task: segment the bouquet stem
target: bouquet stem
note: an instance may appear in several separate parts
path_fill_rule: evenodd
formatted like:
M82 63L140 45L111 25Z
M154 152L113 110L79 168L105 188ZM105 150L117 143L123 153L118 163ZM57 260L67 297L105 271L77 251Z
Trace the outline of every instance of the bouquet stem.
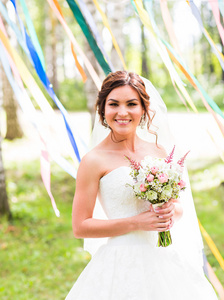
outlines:
M159 232L158 235L158 247L166 247L172 244L172 240L171 235L169 230L164 232ZM166 202L160 202L162 203L158 203L152 204L154 210L157 207L161 206Z
M172 245L172 240L171 235L169 230L164 232L159 232L158 235L158 247L166 247L170 245L171 243Z

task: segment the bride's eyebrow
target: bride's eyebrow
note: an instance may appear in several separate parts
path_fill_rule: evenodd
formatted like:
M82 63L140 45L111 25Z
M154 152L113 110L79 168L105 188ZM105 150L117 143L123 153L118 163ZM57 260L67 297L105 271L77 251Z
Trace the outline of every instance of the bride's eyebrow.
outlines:
M127 103L135 101L139 101L139 99L135 98L131 99L126 101ZM107 100L110 101L117 102L118 104L119 101L111 98Z

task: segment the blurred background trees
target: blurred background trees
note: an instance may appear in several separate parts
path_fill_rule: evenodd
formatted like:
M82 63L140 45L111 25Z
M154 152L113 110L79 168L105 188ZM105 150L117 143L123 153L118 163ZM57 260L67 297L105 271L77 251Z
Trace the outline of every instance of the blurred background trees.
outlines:
M84 85L76 68L68 39L61 25L45 0L32 0L27 3L45 57L47 73L60 100L69 111L86 110L93 111L96 94L96 90L89 76L86 84ZM184 108L172 85L169 74L154 47L149 41L147 30L142 25L133 7L129 1L108 1L102 0L98 2L106 14L113 32L124 56L127 68L149 78L159 89L165 101L170 109ZM197 23L192 23L194 19L187 4L183 1L167 1L180 47L185 61L191 70L198 78L207 92L217 103L222 109L223 105L223 98L220 93L224 78L224 73L208 42L200 31ZM66 1L60 0L59 2L66 20L79 43L101 78L103 79L104 75L89 47L85 37L75 19ZM102 23L102 19L93 2L89 0L84 0L88 8L94 18L108 54L116 70L124 68L113 46L109 32ZM210 5L207 1L199 1L199 6L205 27L220 50L223 54L224 51ZM169 42L169 39L162 19L159 1L153 1L153 11L155 19L163 37ZM189 92L199 108L203 109L203 105L198 95L192 89L184 77L180 75L182 79L187 85ZM185 15L192 17L187 24ZM213 90L216 84L216 91Z

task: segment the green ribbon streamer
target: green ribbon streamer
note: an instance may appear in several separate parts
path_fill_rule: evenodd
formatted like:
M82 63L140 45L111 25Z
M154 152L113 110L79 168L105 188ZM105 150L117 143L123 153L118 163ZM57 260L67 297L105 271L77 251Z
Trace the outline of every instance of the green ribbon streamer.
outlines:
M32 41L40 59L43 68L45 71L45 62L43 53L37 37L36 32L31 19L30 16L25 0L20 0L21 5L24 13L26 22L30 35Z
M111 72L111 70L103 55L94 38L91 31L88 26L78 6L74 0L66 0L69 5L71 10L72 10L73 14L76 19L86 38L98 62L102 68L106 76L107 75Z

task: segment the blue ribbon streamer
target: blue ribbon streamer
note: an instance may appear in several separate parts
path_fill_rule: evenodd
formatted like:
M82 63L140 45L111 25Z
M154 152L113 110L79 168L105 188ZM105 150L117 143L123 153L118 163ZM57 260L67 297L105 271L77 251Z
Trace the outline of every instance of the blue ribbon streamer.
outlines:
M9 62L4 47L0 41L0 59L2 63L4 70L15 95L15 97L21 108L23 112L28 118L29 120L32 124L38 131L39 133L38 124L33 116L34 113L36 112L31 100L29 98L30 102L30 106L28 109L28 105L24 101L26 97L23 93L23 92L15 80L12 74ZM61 168L75 179L76 179L77 172L76 171L72 165L65 159L61 156L57 154L54 152L55 153L50 153L50 154L52 158Z
M40 59L43 68L45 71L45 62L43 53L39 42L37 37L35 29L28 10L25 0L20 0L25 17L27 26L30 34L31 39Z
M67 120L66 115L67 117L67 112L57 97L47 76L43 68L40 60L38 55L28 34L27 33L26 29L18 14L15 0L9 0L13 3L21 28L25 35L25 39L27 47L29 50L32 60L34 64L34 67L38 75L46 90L57 106L62 114L66 128L67 132L69 138L75 153L79 163L81 160L78 148L74 137L70 126Z

